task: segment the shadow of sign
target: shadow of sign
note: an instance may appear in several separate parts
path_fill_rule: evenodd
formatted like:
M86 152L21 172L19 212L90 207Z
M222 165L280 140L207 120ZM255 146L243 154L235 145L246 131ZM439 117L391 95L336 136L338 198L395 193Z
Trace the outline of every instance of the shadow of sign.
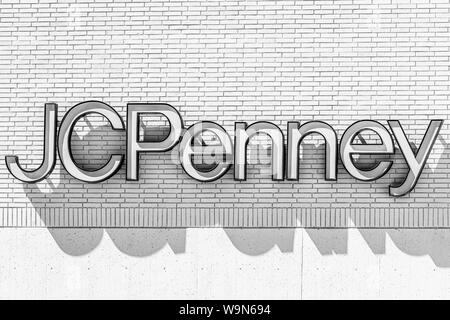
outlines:
M79 256L87 254L95 249L101 242L105 232L120 251L131 256L140 257L150 256L168 245L175 254L185 253L186 241L186 229L121 229L83 228L48 228L49 232L62 251L70 255ZM53 181L51 177L47 179L49 184L47 192L43 192L37 184L24 184L24 191L46 226L50 225L49 216L44 214L47 209L49 203L53 203L57 206L63 203L70 204L72 197L76 197L93 194L97 202L101 190L96 189L96 185L90 185L77 181L61 168L59 182ZM92 169L105 160L108 153L125 153L125 137L121 134L116 133L115 137L103 142L107 147L101 150L97 148L99 137L111 135L110 127L108 125L88 128L89 133L83 136L74 133L72 137L72 144L75 159L80 166L87 170ZM120 188L122 176L109 182L112 187ZM77 190L78 195L69 191L71 187ZM88 159L83 159L85 154L89 155Z
M162 204L161 197L168 199L176 199L178 191L190 185L183 185L184 178L173 172L173 168L166 163L171 160L169 155L162 155L156 163L151 161L144 162L148 169L141 173L151 180L153 184L134 184L125 182L125 175L123 169L117 175L106 182L108 188L82 183L69 176L61 167L59 180L49 177L47 191L42 191L40 186L35 184L24 184L24 191L45 224L49 225L48 217L43 213L50 207L57 207L63 205L77 207L81 201L88 209L99 205L112 206L130 206L142 204L157 206ZM131 256L140 257L150 256L168 245L175 254L185 253L186 247L186 229L104 229L98 228L86 229L48 228L50 233L58 245L65 253L75 256L85 255L95 249L102 240L105 231L120 251ZM394 230L360 229L360 233L374 254L386 254L386 240L388 236L401 251L414 256L429 255L438 267L450 267L450 230ZM80 166L87 170L96 168L100 163L104 163L110 153L125 153L125 136L119 132L111 133L109 125L94 127L89 127L86 134L82 135L75 132L72 138L75 159ZM294 247L295 229L224 229L233 246L245 254L255 256L263 254L276 247L282 252L292 252ZM321 255L348 254L348 229L315 229L305 230ZM303 160L301 165L309 165L316 171L313 173L300 169L300 181L311 179L312 175L322 180L324 165L323 161L324 146L320 144L303 144L304 154L321 156ZM400 183L407 170L405 163L401 161L401 154L397 149L392 173L381 179L380 184ZM450 157L448 145L441 137L440 142L444 145L443 152L434 167L434 171L447 172ZM166 186L168 183L153 173L156 169L166 171L176 178L171 181L167 193L157 194L161 189L153 190L153 186ZM360 159L359 165L364 166L373 161L369 159ZM346 172L340 164L338 177L342 179ZM211 189L203 188L200 192L208 191L217 192L213 183ZM103 148L98 148L99 139L103 141ZM431 170L428 164L423 172ZM336 182L325 182L332 185ZM441 182L435 178L436 183Z
M450 229L367 229L359 228L360 233L372 252L377 255L382 255L386 253L386 241L388 237L395 245L400 250L408 255L417 256L429 256L437 267L450 268ZM322 255L343 254L348 254L348 229L310 229L305 230L316 247ZM443 172L448 172L448 168L447 164L450 157L449 146L441 136L439 140L443 147L444 152L440 156L439 160L434 167L434 171ZM398 177L394 179L394 184L401 183L401 178ZM426 165L425 171L430 170L430 166ZM396 169L403 172L405 167ZM413 150L417 150L417 146L412 145ZM396 153L399 153L397 148Z

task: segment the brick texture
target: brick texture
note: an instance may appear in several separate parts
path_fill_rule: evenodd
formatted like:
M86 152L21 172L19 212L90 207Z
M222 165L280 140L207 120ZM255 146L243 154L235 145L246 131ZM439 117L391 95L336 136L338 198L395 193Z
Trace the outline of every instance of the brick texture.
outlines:
M0 8L0 155L17 154L23 165L31 169L42 161L43 111L45 102L56 102L59 106L59 120L70 107L82 101L95 99L110 104L125 118L125 105L130 102L162 102L171 104L179 110L187 126L201 120L216 121L233 134L235 121L271 121L286 131L287 121L323 120L332 125L340 138L345 129L355 121L365 119L377 120L385 124L388 119L399 119L411 141L419 143L431 118L446 121L418 185L410 195L400 198L389 197L388 185L405 177L406 167L399 150L394 158L395 164L390 173L381 179L370 183L359 182L350 176L339 162L337 182L323 181L324 157L320 139L308 137L301 160L300 182L273 182L268 178L270 146L263 140L259 141L258 156L251 160L247 182L234 182L232 171L214 183L200 183L188 177L173 159L173 154L141 155L140 182L125 182L125 165L116 176L102 184L88 185L70 177L59 164L47 181L34 185L24 185L10 175L3 161L0 165L0 199L3 209L42 210L48 208L105 208L172 209L176 210L220 208L241 210L315 208L365 208L389 210L412 208L427 210L447 208L449 202L450 150L447 145L450 133L447 121L450 79L450 3L446 0L229 1L121 1L69 1L1 0ZM78 164L92 169L106 161L108 153L125 150L124 134L112 132L102 117L89 116L78 124L73 143ZM143 134L153 125L163 125L161 119L146 119Z

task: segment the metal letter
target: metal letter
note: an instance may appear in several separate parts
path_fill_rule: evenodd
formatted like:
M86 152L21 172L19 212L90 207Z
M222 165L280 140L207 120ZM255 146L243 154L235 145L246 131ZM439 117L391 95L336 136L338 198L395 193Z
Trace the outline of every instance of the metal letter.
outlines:
M112 155L106 165L99 169L94 171L87 171L78 167L73 158L71 147L71 139L74 128L79 119L91 113L97 113L107 118L114 130L124 130L124 124L122 119L118 113L113 108L106 104L98 101L87 101L74 106L65 116L62 121L59 132L58 148L59 152L59 156L64 167L71 176L85 182L92 183L98 183L107 180L119 170L123 162L123 155Z
M381 124L375 121L366 120L364 121L360 121L355 123L346 130L341 140L340 149L341 159L344 166L348 173L358 180L365 181L372 181L382 177L382 176L388 172L392 165L392 161L380 161L374 168L367 170L358 169L354 164L353 157L354 154L364 154L368 155L373 154L385 155L394 154L395 151L393 139L385 127ZM381 138L381 144L354 144L353 141L357 135L366 130L370 130L376 133Z
M397 197L403 196L412 191L417 183L419 179L434 144L437 138L444 121L442 120L435 120L431 121L429 126L418 150L416 154L414 153L401 125L399 121L394 120L388 122L389 125L394 134L396 140L409 167L409 171L407 176L400 186L390 186L390 195Z
M330 125L320 121L311 121L300 126L300 122L288 122L288 148L287 171L287 179L297 181L299 178L299 147L304 138L310 134L317 133L324 137L326 150L325 171L325 181L337 181L337 151L338 145L336 133Z
M235 180L242 181L246 181L247 165L247 147L250 139L256 134L261 133L268 135L272 141L272 180L276 181L280 181L284 180L284 135L278 126L268 122L257 122L249 126L244 122L237 122L235 125L235 148L234 155L235 175L234 173Z
M191 177L199 181L206 182L215 181L224 175L229 169L231 165L231 157L233 150L232 142L230 137L223 127L213 122L203 121L193 125L185 132L180 144L180 157L182 166L185 172ZM196 169L192 163L192 156L206 155L217 159L221 159L220 162L216 162L214 167L207 171L200 171ZM219 139L222 145L194 146L193 143L197 137L205 131L213 132Z
M45 106L44 129L44 150L43 161L38 169L31 171L27 171L21 168L18 162L18 156L6 156L5 160L8 169L14 177L26 183L36 183L46 178L54 169L56 161L56 145L57 123L57 104L51 103L47 103Z
M146 104L135 103L131 104L128 104L127 117L127 180L132 181L137 181L139 178L139 154L142 152L165 152L170 150L179 142L183 128L183 121L181 116L175 108L167 104ZM161 114L166 117L170 124L170 132L165 140L158 142L151 142L139 141L139 134L140 114L156 114Z

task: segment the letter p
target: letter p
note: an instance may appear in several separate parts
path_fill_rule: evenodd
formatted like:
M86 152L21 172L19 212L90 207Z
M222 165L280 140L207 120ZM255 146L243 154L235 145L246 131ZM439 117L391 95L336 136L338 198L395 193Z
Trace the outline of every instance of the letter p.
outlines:
M183 128L183 121L181 116L175 108L167 104L152 104L133 103L128 104L127 113L127 180L132 181L138 181L139 177L139 154L142 152L165 152L170 150L179 142ZM163 141L153 142L140 141L139 138L140 116L144 114L161 114L168 120L170 127L170 133Z

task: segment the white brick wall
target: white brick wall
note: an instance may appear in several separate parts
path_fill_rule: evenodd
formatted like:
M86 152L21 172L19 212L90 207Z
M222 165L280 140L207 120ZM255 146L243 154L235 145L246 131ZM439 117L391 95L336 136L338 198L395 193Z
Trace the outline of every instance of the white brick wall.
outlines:
M2 0L0 6L0 157L15 153L29 168L41 162L43 107L46 102L57 102L60 107L59 120L68 108L82 101L94 99L109 103L124 116L127 102L167 102L180 110L187 126L201 120L217 121L232 133L234 121L270 120L286 130L287 121L324 120L335 127L340 137L347 126L359 119L400 120L410 138L419 142L430 120L437 118L447 120L450 78L450 2L444 0L240 1L32 1ZM321 150L308 150L302 164L299 182L272 182L264 173L268 166L250 165L247 182L234 182L231 172L217 182L204 184L189 178L179 166L170 162L170 155L142 155L139 183L125 182L125 166L112 180L96 185L88 185L69 177L59 164L47 184L23 185L9 174L4 163L0 164L0 200L6 209L85 208L127 208L184 210L188 208L275 208L369 208L378 209L417 208L427 210L447 207L449 202L450 150L447 146L450 136L449 126L446 122L414 193L399 199L388 196L388 184L404 176L406 168L398 151L395 165L390 174L372 183L357 182L339 164L338 183L323 181L323 156ZM100 164L107 151L124 150L123 136L111 132L100 117L90 117L89 123L80 123L78 133L86 140L74 142L78 149L87 150L78 153L77 159L86 166Z

